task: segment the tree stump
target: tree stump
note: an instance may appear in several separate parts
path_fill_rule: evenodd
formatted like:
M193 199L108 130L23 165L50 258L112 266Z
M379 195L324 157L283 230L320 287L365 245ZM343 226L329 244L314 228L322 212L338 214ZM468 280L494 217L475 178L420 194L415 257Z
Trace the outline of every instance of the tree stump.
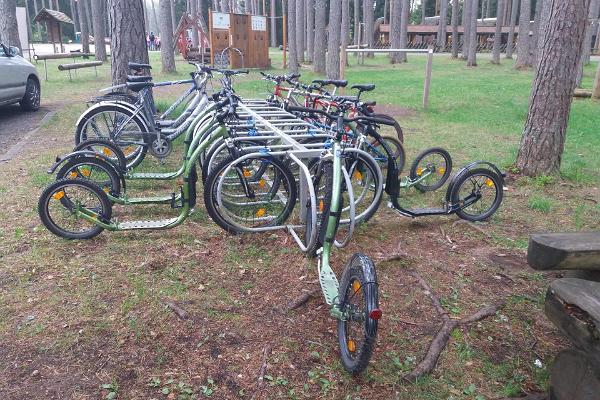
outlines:
M529 242L528 255L528 262L531 267L537 270L577 270L581 269L592 270L600 270L600 232L581 233L562 233L542 234L532 235Z
M600 395L600 379L599 375L600 371L589 359L585 353L581 351L569 349L563 351L558 354L551 369L549 395L549 400L597 400Z

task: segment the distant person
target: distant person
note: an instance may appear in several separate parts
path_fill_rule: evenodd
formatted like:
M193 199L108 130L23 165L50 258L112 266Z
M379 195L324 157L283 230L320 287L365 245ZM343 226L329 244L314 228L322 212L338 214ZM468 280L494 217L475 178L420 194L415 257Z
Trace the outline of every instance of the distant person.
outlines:
M147 48L149 51L150 47L150 42L149 33L147 32L145 34L146 36L146 40Z
M155 40L156 38L153 32L150 32L149 40L150 42L150 51L156 50L155 49Z

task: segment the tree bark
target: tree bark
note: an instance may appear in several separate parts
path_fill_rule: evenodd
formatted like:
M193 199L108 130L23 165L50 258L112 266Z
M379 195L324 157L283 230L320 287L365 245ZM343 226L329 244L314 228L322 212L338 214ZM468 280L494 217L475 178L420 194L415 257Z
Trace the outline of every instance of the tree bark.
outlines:
M350 41L350 0L342 0L341 23L340 49L346 49ZM347 56L345 61L347 66Z
M452 41L452 50L451 54L452 58L458 58L459 50L459 35L458 31L459 15L459 0L452 0Z
M584 66L589 64L591 51L593 30L594 31L596 27L600 4L600 0L591 0L589 10L588 19L586 22L586 28L584 40L584 44L581 55L578 65L577 69L577 73L576 86L581 88L581 84L583 77L583 72Z
M532 62L537 64L538 58L538 45L540 34L541 25L540 24L540 19L541 21L544 5L544 0L537 0L536 3L534 16L533 33L530 46L531 46Z
M467 61L469 50L470 31L471 9L472 9L471 4L472 0L464 0L463 5L463 40L462 53L461 58Z
M19 48L22 55L22 49L18 31L18 28L16 14L16 8L17 4L16 0L0 0L0 40L7 46L13 46Z
M159 24L157 16L155 4L155 0L149 0L151 1L152 9L153 14L154 24L156 27L158 36L161 36L161 33ZM192 0L192 4L194 4L193 0Z
M390 45L392 49L400 48L401 34L401 20L402 4L402 0L392 0L391 8L390 23ZM390 60L392 64L400 63L400 53L390 53Z
M80 27L78 18L77 13L77 11L74 0L70 0L71 10L71 19L73 20L74 24L74 32L80 31ZM36 15L38 14L37 7L37 1L34 0L34 4L36 9L35 11ZM39 29L39 23L37 23L38 27L38 31Z
M88 33L93 33L94 31L94 23L91 11L91 6L89 2L91 0L77 0L79 1L83 1L84 8L86 15L86 19L87 23Z
M374 44L374 10L373 12L374 4L374 0L364 0L363 7L363 17L365 24L365 30L366 42L369 48L373 48ZM366 56L369 57L374 57L373 53L367 53Z
M517 158L516 166L526 175L531 176L555 174L559 172L565 137L575 84L576 77L573 73L578 63L585 32L585 21L587 17L590 0L562 0L550 2L546 5L549 9L544 14L544 18L541 22L545 28L541 48L540 61L536 69L529 105L529 110Z
M197 0L191 0L190 7L190 13L193 19L196 20L198 19L198 5L196 1ZM197 47L199 46L199 35L198 30L194 27L192 27L192 33L191 38L192 42L192 46Z
M340 46L342 7L342 0L331 0L330 5L329 22L327 43L328 41L327 53L326 74L329 79L338 79L340 70Z
M519 33L517 43L517 60L515 64L515 68L519 69L532 67L533 63L531 51L531 39L529 35L530 29L531 5L531 0L521 0L521 9L519 21Z
M306 44L307 52L307 61L313 61L314 43L314 14L315 16L314 0L307 0L306 3L307 26L306 24L307 40Z
M354 24L353 37L353 41L355 45L359 45L358 40L359 40L360 20L360 0L354 0L353 4L354 6L354 11L353 9L354 17Z
M176 14L175 0L169 0L170 4L171 23L172 27L172 32L174 32L177 27L178 23L177 21Z
M514 44L515 30L516 25L518 16L519 0L512 0L511 14L510 19L510 25L507 42L506 54L506 58L511 60L515 48Z
M422 11L421 20L421 24L423 25L425 24L426 12L426 6L427 0L421 0L421 13Z
M325 73L326 43L326 0L315 0L315 29L314 42L313 65L314 72L319 73Z
M409 20L410 4L409 0L402 0L401 11L400 32L400 36L399 47L403 49L407 48L408 40L408 30ZM402 51L399 55L399 62L407 62L407 54Z
M447 16L448 0L440 0L440 16L438 24L437 39L437 46L442 50L440 51L445 51L446 42L447 22Z
M296 19L295 23L296 35L296 41L297 47L296 47L298 62L300 63L304 62L305 40L305 15L304 8L305 0L296 0Z
M89 32L88 30L89 24L87 20L87 13L85 9L86 7L85 2L81 0L77 0L77 7L79 16L81 31L81 35L80 35L82 47L82 53L90 53L89 44Z
M270 17L271 17L269 22L270 24L270 32L271 36L270 41L271 47L277 47L277 28L276 9L276 5L275 0L270 0Z
M128 62L149 63L148 51L145 40L145 28L144 21L143 0L108 0L108 7L110 19L111 35L111 56L112 78L113 84L120 84L126 81L126 77L129 71ZM150 70L145 72L149 74Z
M471 0L470 4L471 8L470 12L469 29L469 42L468 51L467 66L473 67L477 65L476 59L477 45L477 27L478 5L478 0Z
M176 71L174 52L174 45L173 30L171 14L171 0L159 0L160 29L162 33L161 38L161 50L162 70L163 72L172 73Z
M95 55L96 59L102 61L106 61L107 57L105 41L104 22L104 5L101 1L97 0L91 0L91 7L92 17L94 20L93 27L94 25L94 33Z
M600 99L600 63L598 63L598 66L596 74L592 92L592 98L596 99Z
M288 65L288 69L290 73L298 73L299 66L298 62L297 53L297 46L295 24L296 26L296 6L295 2L303 0L287 0L287 31L288 35L287 40L287 45L289 50Z
M505 4L505 0L497 0L497 14L495 32L493 46L492 64L500 64L500 53L502 33L502 20L501 15L503 15Z

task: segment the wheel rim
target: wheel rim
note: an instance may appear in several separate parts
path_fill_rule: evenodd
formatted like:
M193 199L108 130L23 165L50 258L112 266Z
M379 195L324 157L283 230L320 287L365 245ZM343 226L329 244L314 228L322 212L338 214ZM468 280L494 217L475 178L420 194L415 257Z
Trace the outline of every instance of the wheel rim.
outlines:
M435 186L441 181L448 170L447 162L444 156L439 153L430 153L423 157L420 161L415 171L416 177L419 178L423 177L423 179L419 181L419 185L426 187Z
M55 189L48 197L46 204L46 210L49 220L57 227L64 232L75 235L82 235L96 228L97 225L77 216L75 212L77 206L84 207L99 214L103 214L102 200L95 192L84 186L76 184L66 184Z
M460 203L473 197L474 195L480 198L472 204L462 209L462 212L467 215L476 216L484 215L492 209L497 200L499 187L498 189L496 182L488 176L484 174L477 174L471 176L461 184L458 190L458 198Z
M66 172L64 178L69 179L81 179L90 181L97 185L106 193L109 193L114 190L112 178L110 172L101 166L85 163L75 165Z
M32 106L36 108L39 107L40 101L40 91L38 85L34 82L32 81L31 86L32 84L32 89L30 92L30 102Z
M364 285L358 278L353 278L349 283L346 289L345 295L344 308L347 318L344 325L345 340L345 351L352 360L358 359L362 351L365 340L364 326L366 317L367 307L365 300Z

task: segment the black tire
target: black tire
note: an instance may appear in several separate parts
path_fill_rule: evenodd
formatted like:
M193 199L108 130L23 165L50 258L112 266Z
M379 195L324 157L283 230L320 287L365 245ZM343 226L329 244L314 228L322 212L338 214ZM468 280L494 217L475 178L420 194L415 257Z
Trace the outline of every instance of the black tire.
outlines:
M119 175L112 164L102 159L87 156L73 158L66 162L57 173L57 180L66 179L70 180L77 179L92 182L102 189L105 193L109 193L115 197L119 197L121 193L121 179Z
M134 168L140 164L146 156L148 149L152 142L147 131L145 123L138 115L132 118L133 112L127 109L108 104L101 106L90 111L86 111L77 126L75 134L75 144L78 146L81 142L92 139L103 139L111 141L120 147L125 155L127 160L127 168ZM114 137L114 132L120 121L129 120L126 126L131 133L127 137L123 137L116 141ZM135 144L126 143L135 141Z
M398 175L401 173L405 165L406 159L406 154L402 142L395 138L387 136L382 138L382 140L394 159L398 170ZM388 154L382 144L378 139L372 138L370 141L370 146L367 147L367 151L378 163L382 172L384 181L385 182L387 178L388 166Z
M33 77L29 77L26 84L26 90L24 95L20 102L20 105L23 110L30 111L36 111L40 109L41 91L39 81Z
M378 320L370 317L371 311L379 309L378 300L378 287L375 266L370 258L362 254L354 254L343 270L339 290L340 309L349 314L347 320L338 320L338 340L342 365L351 375L358 375L366 369L373 352L377 334Z
M212 170L207 178L204 190L204 200L207 211L212 220L227 232L236 234L247 232L247 229L278 225L284 223L293 211L297 198L297 191L295 179L288 167L276 158L268 156L256 156L244 161L242 166L244 181L253 191L255 196L259 192L259 202L253 204L251 202L236 204L232 202L237 198L243 200L248 198L243 190L243 184L237 183L241 181L240 172L233 167L230 171L233 175L233 183L228 186L237 186L238 193L222 193L228 200L232 210L219 207L217 200L217 192L221 176L229 165L238 159L231 156L222 161ZM246 167L256 162L260 163L259 169L264 169L262 174L246 175ZM270 220L263 223L262 219L273 210L276 215L266 216ZM276 205L283 197L285 201L282 207ZM231 211L240 205L235 213ZM267 206L262 207L266 201Z
M385 119L389 119L387 120L393 121L393 128L399 141L404 144L404 138L403 131L401 127L397 121L392 117L388 115L384 114L373 113L370 117Z
M105 139L89 139L80 143L73 148L73 152L82 151L90 151L97 152L105 156L115 163L118 167L120 171L125 171L127 168L127 160L122 150L117 145L110 141Z
M218 154L216 154L218 149L223 142L224 141L220 140L215 144L217 145L212 146L206 155L202 164L201 163L202 171L202 180L203 184L206 183L206 179L210 174L211 170L223 160L231 155L228 148L226 147ZM241 140L236 142L236 146L240 150L247 146L260 146L265 144L260 142L249 140ZM257 173L261 173L258 170Z
M411 166L410 173L410 179L415 180L425 173L430 172L430 175L422 181L414 185L416 189L422 192L435 191L444 185L450 176L452 169L452 160L450 155L445 149L439 148L431 148L422 152L416 157Z
M56 235L68 239L89 239L94 237L102 232L104 228L80 218L75 217L71 211L74 201L80 201L80 199L76 199L76 190L86 193L96 200L93 204L86 202L84 206L91 204L90 208L99 214L102 219L108 221L112 215L112 206L107 196L102 189L90 181L75 179L71 180L70 179L56 181L45 188L40 197L38 204L38 211L41 221L47 229ZM69 215L74 218L76 222L81 222L89 227L84 230L72 230L57 222L54 216L54 208L58 209L57 214Z
M450 197L453 205L458 204L466 199L469 195L481 196L476 202L465 208L458 210L457 215L462 219L473 222L486 220L494 214L500 206L503 199L503 186L502 181L496 173L484 168L479 168L470 170L458 177L453 185ZM494 198L490 201L484 200L484 194L493 192Z
M333 161L316 161L310 168L316 198L317 220L316 226L317 234L317 238L315 244L307 249L306 255L312 258L316 257L316 251L323 246L324 242L327 224L321 223L328 218L330 209L333 185ZM305 232L305 236L308 241L312 233L312 215L310 211L311 206L309 198L306 205L307 216Z
M378 209L383 198L383 183L380 181L377 173L379 168L376 161L359 153L348 153L349 157L345 161L347 171L350 176L353 188L356 212L355 218L357 223L368 222ZM367 199L364 197L372 194L371 198ZM362 189L360 195L358 189Z

